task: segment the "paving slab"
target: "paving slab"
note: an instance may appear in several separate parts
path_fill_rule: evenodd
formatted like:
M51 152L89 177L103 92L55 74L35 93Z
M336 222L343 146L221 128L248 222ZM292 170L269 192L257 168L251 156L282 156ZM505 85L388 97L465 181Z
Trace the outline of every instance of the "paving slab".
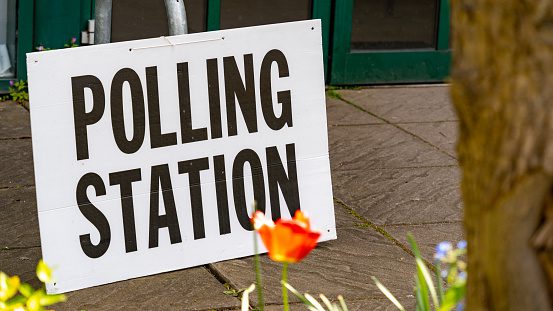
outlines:
M417 224L458 221L462 221L462 206L459 187L460 179L460 173L458 167L431 167L427 168L399 169L390 169L374 170L366 172L362 171L333 171L333 188L334 196L353 208L356 212L370 221L380 225L391 224Z
M24 187L17 189L0 189L0 224L1 231L0 238L0 249L5 247L14 248L37 246L40 245L40 241L35 191L35 187Z
M16 103L9 101L0 101L0 139L29 137L31 136L30 123L30 117L28 111Z
M68 310L194 310L235 309L240 307L240 299L223 294L225 287L219 282L203 267L192 268L124 281L72 292L67 294L68 301L55 309L59 311Z
M0 188L14 187L34 184L34 175L32 155L31 139L15 139L13 140L0 140Z
M368 88L356 90L341 90L337 91L343 98L360 106L372 113L387 120L392 123L446 121L453 121L458 120L449 96L449 86L445 85L438 86L412 87L382 87Z
M30 284L35 288L37 288L43 284L36 278L36 265L42 256L40 247L30 247L32 248L16 249L0 249L0 271L1 271L9 275L18 275L22 281Z
M433 257L435 252L435 248L437 244L443 241L450 241L454 245L459 241L464 239L464 234L462 222L457 222L453 223L448 223L424 225L396 226L385 226L384 229L394 237L406 245L409 245L406 234L411 233L414 237L424 258L431 262L434 261Z
M456 146L458 135L458 121L446 121L444 122L418 123L414 123L396 124L400 127L432 144L453 157L456 157Z
M338 240L321 243L303 262L289 265L289 283L301 292L308 292L314 294L323 293L330 297L336 297L341 294L351 299L368 299L384 297L373 283L371 276L375 276L401 296L411 295L414 283L412 279L415 267L413 258L380 234L364 228L343 228L338 230ZM254 282L253 258L249 257L241 259L233 260L212 264L213 268L237 288L246 288ZM261 256L261 262L263 273L263 283L265 303L270 304L281 304L280 280L281 264L273 262L265 256ZM252 303L256 302L256 295L251 295ZM299 302L298 298L290 297L291 301Z
M392 125L384 124L380 125L374 125L339 127L330 127L329 132L329 152L332 172L340 170L349 170L364 171L369 169L436 166L455 165L456 161L453 157Z
M326 99L327 121L329 126L344 125L356 125L377 124L381 124L385 122L367 113L362 111L351 105L341 100L327 96Z
M240 307L240 301L236 298L224 294L225 287L207 270L203 266L186 269L99 286L67 293L68 301L53 308L58 311L67 310L192 310L235 309ZM41 257L40 247L26 249L0 250L0 270L12 275L19 275L22 281L29 283L36 288L42 284L35 277L36 264Z

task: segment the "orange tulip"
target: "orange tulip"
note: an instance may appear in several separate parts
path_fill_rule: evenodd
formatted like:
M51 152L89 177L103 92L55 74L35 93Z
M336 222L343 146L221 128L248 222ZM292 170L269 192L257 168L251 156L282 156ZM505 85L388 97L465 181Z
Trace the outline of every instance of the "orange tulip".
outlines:
M252 218L254 228L260 235L263 242L269 253L269 257L273 260L279 262L295 263L301 260L317 245L317 241L320 236L320 232L311 231L310 227L309 220L299 209L291 220L278 219L275 224L261 212L257 210Z

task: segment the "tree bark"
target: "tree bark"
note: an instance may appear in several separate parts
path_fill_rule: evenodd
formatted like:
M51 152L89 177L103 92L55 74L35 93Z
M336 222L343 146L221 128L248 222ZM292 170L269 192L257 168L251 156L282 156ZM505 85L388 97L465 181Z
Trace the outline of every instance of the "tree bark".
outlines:
M462 191L465 212L464 220L468 245L468 269L467 310L552 310L553 256L553 0L452 0L453 55L452 98L460 120L460 135L457 147L462 174Z

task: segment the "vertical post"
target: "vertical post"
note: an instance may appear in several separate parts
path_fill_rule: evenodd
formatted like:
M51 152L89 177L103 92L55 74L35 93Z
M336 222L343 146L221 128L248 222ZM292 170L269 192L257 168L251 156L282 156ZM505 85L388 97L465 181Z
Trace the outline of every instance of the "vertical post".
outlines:
M184 2L184 0L165 0L165 3L168 20L169 30L169 35L175 35L186 34L188 33L187 20Z
M112 0L95 0L95 31L94 44L103 44L111 42L111 29L112 7Z

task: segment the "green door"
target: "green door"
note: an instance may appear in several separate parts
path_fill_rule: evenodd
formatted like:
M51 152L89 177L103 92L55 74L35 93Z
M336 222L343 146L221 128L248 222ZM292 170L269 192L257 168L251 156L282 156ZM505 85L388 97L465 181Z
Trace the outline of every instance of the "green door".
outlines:
M443 81L449 74L451 55L449 40L449 0L336 0L335 4L330 79L331 84L368 84L434 82Z

